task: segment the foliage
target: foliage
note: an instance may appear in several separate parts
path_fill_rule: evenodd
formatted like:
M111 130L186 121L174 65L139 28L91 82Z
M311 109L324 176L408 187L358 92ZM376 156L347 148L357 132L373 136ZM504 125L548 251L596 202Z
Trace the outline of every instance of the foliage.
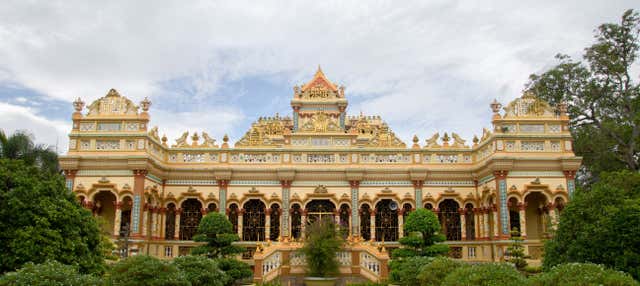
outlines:
M537 274L542 272L542 266L535 266L529 265L525 267L524 266L523 270L525 273L532 274Z
M426 265L421 268L417 277L419 285L426 286L439 286L448 274L461 267L469 267L469 265L464 262L459 261L455 260L445 257L435 257L433 261Z
M191 285L185 275L174 265L160 260L154 257L143 255L129 257L114 264L109 273L109 281L111 285L118 286L124 286L129 285L134 286L143 285L151 285L155 286L159 285L168 286Z
M422 267L430 263L434 259L431 257L416 256L414 257L404 257L391 260L389 264L390 268L389 276L391 281L396 284L411 286L420 284L417 277L420 272Z
M48 147L44 145L34 143L34 137L30 134L24 131L16 131L11 136L7 137L5 133L0 129L0 159L23 160L27 165L37 167L42 172L50 174L59 173L59 167L57 154Z
M525 258L526 258L524 247L522 243L524 239L520 236L520 232L515 227L511 232L511 236L512 244L507 248L507 252L509 257L507 261L514 264L515 267L519 270L523 270L528 264Z
M601 174L601 181L593 185L589 191L579 190L575 195L572 201L563 211L555 236L545 244L544 270L548 270L553 266L563 263L572 262L592 262L630 273L636 279L640 278L640 213L640 174L627 171L608 173Z
M190 282L192 286L222 286L229 282L232 279L219 269L218 265L214 260L201 256L190 256L183 256L175 258L172 262L178 269L183 272L185 278Z
M242 247L231 244L239 239L238 235L233 230L233 226L225 215L215 212L211 212L202 218L198 227L198 233L194 238L195 241L202 242L206 242L206 244L195 248L192 250L192 254L199 255L205 255L210 258L228 257L235 254L242 253L245 249Z
M84 275L79 273L77 267L69 265L65 265L56 261L50 260L40 264L35 264L31 262L26 263L22 268L15 272L6 273L4 276L0 277L0 286L47 286L51 285L70 286L81 286L102 285L101 279L91 275Z
M445 278L441 285L446 286L464 286L468 285L489 286L518 286L527 285L528 283L527 279L516 270L512 265L504 263L487 263L483 264L479 264L468 267L460 267L448 275Z
M546 272L530 278L532 286L563 285L574 286L585 285L627 286L640 285L639 283L626 273L608 269L600 265L588 263L569 263L556 266Z
M253 276L253 271L249 265L241 261L231 258L219 258L214 260L218 265L218 267L231 279L228 279L226 285L233 285L234 282L245 278L249 278Z
M393 256L397 258L401 257L420 256L434 256L447 254L449 250L447 245L435 243L445 241L445 237L439 233L441 227L437 216L432 212L426 209L418 209L409 214L404 224L403 230L409 234L398 241L405 247L397 249L393 252Z
M120 256L113 254L116 250L116 245L112 242L110 233L104 229L106 228L102 226L107 224L106 220L103 217L97 216L93 218L96 220L96 221L100 230L101 235L100 240L100 248L105 259L110 260L117 260Z
M66 189L63 177L58 174L52 174L44 172L33 166L29 166L20 160L0 159L0 227L0 253L4 254L0 257L0 272L12 271L19 268L26 262L42 263L48 260L56 260L64 264L77 264L82 273L101 273L104 269L103 252L99 227L89 211L82 208L76 200L74 195Z
M306 227L306 238L305 243L300 252L305 255L307 266L307 275L313 277L329 277L338 274L339 267L339 263L335 254L342 248L343 241L335 224L329 220L318 220Z
M583 57L586 63L575 61L565 55L558 55L559 64L541 75L532 74L526 88L541 98L553 104L564 102L568 103L568 113L571 119L570 127L575 140L574 148L577 155L581 156L589 174L596 177L601 171L611 171L625 169L636 171L640 170L640 87L631 74L631 70L637 58L640 45L639 35L640 29L640 18L637 12L628 9L623 15L620 24L609 23L600 25L596 31L594 44L586 49Z

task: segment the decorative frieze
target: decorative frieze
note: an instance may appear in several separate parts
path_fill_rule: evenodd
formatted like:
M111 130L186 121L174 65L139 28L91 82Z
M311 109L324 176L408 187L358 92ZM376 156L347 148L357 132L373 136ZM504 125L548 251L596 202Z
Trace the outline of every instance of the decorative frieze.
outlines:
M120 146L120 140L96 140L96 150L117 150L121 149Z
M544 151L544 142L542 141L522 141L520 150L523 151L527 152L530 151Z
M121 130L121 124L119 123L98 123L97 128L98 131L110 132L119 131Z
M542 124L520 124L520 132L525 133L544 133L544 125Z
M94 131L95 129L95 122L84 122L80 123L80 131Z

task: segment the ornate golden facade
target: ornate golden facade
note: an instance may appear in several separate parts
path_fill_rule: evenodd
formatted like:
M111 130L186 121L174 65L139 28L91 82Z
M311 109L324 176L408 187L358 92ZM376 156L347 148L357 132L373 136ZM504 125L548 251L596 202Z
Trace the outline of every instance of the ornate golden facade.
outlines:
M137 106L114 90L92 103L84 114L84 103L79 99L74 102L73 129L70 134L69 153L60 159L67 176L67 183L87 208L108 219L110 232L118 236L124 226L130 228L132 250L162 257L172 257L188 251L194 244L190 239L201 216L212 210L227 214L247 246L254 247L261 241L270 241L270 245L298 239L308 219L331 215L349 230L350 239L379 241L389 247L396 247L404 217L415 208L428 208L439 214L453 256L469 260L502 260L512 226L521 229L528 252L534 259L540 256L541 241L575 188L574 177L582 159L573 154L565 106L553 107L530 94L525 94L503 107L496 100L491 105L493 126L468 143L455 133L433 134L422 144L416 135L410 147L401 141L379 116L348 116L345 88L332 84L319 69L310 83L294 87L291 116L260 117L232 148L226 135L220 143L204 132L185 132L173 142L159 135L158 127L148 127L150 102L146 99Z

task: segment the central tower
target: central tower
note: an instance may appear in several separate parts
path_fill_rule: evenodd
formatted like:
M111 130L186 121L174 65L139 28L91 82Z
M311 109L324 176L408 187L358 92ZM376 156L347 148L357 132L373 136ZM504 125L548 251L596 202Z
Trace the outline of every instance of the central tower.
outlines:
M318 69L311 81L303 85L294 87L294 97L291 103L293 110L293 133L319 132L324 133L330 132L345 133L346 108L348 103L344 95L344 86L339 87L327 79L319 66Z

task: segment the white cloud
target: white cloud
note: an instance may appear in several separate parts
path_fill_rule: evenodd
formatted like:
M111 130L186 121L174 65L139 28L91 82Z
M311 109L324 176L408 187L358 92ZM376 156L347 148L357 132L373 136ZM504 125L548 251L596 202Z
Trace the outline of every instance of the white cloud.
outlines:
M183 78L189 86L189 91L178 96L216 103L215 110L227 115L222 119L202 110L152 110L152 117L166 130L178 134L188 127L222 134L233 132L222 128L249 128L238 125L244 118L241 107L224 100L234 95L220 94L220 87L232 80L255 76L281 78L280 84L290 86L307 80L320 63L330 79L346 84L348 96L355 102L350 113L381 114L408 144L414 132L425 138L434 131L458 131L468 139L488 124L490 115L488 104L494 97L505 103L518 95L529 74L541 71L554 63L553 56L559 52L579 56L584 48L592 42L592 31L599 23L617 21L626 8L639 8L637 1L494 1L490 3L473 1L386 1L368 2L356 1L192 1L120 1L98 2L76 1L11 1L0 6L0 81L18 83L48 96L69 101L79 96L89 101L101 96L112 86L134 100L166 92L163 82ZM275 113L266 109L263 114Z
M0 118L0 128L7 134L11 134L18 130L25 130L35 135L35 142L45 144L57 149L58 153L66 152L68 144L68 133L71 129L71 122L56 121L45 118L36 114L36 110L20 106L2 103L0 101L0 114L3 114Z

